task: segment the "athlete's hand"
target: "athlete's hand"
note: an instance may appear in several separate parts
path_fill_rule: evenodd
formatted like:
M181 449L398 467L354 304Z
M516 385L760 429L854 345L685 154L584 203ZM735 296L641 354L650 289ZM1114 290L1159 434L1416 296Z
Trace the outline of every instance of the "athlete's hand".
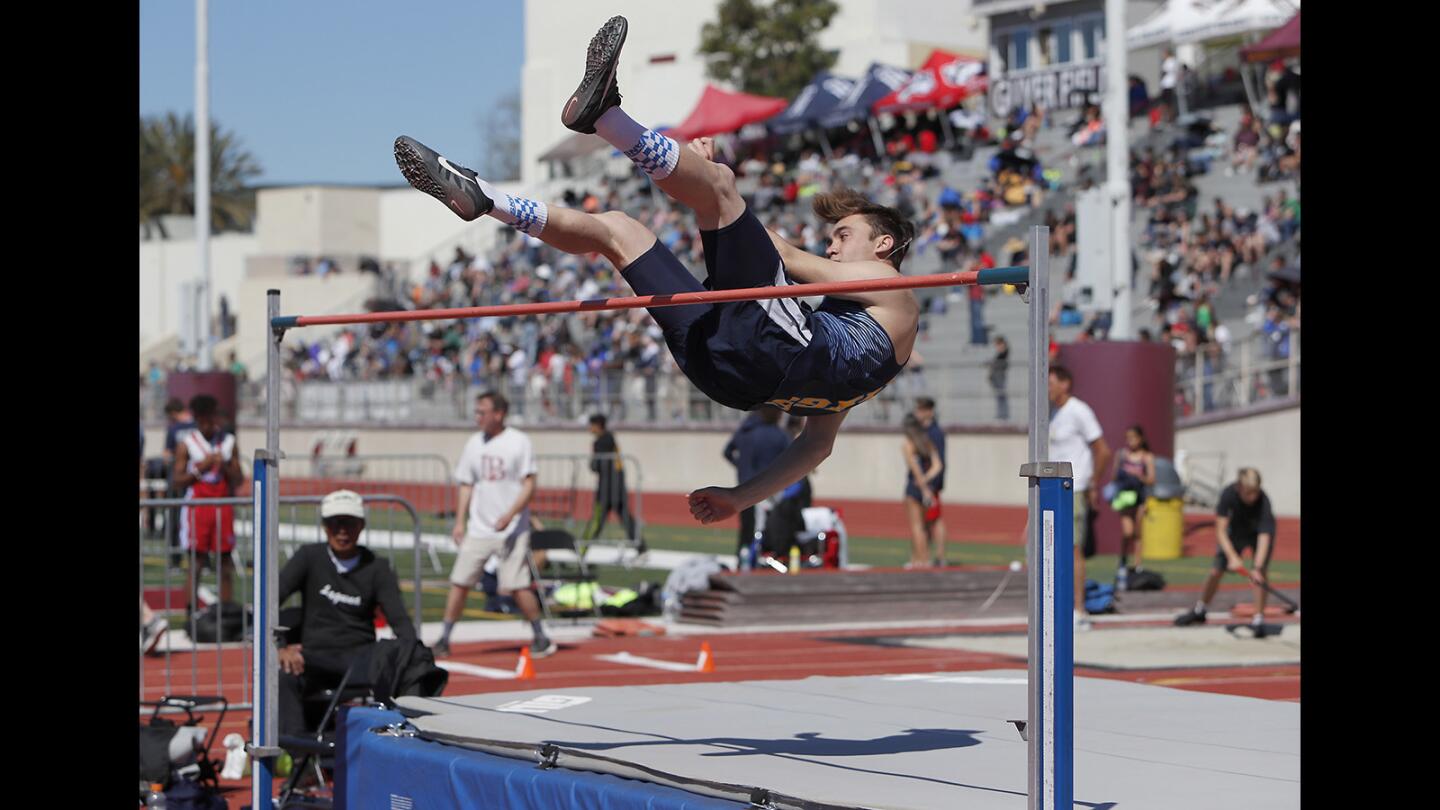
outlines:
M707 137L692 139L688 145L690 149L701 157L710 161L714 161L714 142L713 138Z
M692 515L703 525L723 520L736 514L740 509L740 502L732 488L716 487L705 487L689 494L689 504Z
M1238 573L1244 571L1243 560L1237 555L1230 555L1227 560L1229 571Z
M451 535L454 542L459 545L463 542L466 532L466 524L462 522L457 522L457 524L453 527Z
M282 672L297 675L303 674L304 668L304 661L302 653L302 644L293 644L281 648L278 652L279 664Z

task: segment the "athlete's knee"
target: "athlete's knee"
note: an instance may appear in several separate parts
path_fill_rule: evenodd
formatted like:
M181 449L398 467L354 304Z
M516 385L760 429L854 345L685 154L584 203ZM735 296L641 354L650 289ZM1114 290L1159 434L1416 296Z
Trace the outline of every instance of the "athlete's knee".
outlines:
M611 259L621 266L629 264L651 248L656 240L655 234L642 223L622 211L609 211L597 215L606 227L610 249L609 254Z

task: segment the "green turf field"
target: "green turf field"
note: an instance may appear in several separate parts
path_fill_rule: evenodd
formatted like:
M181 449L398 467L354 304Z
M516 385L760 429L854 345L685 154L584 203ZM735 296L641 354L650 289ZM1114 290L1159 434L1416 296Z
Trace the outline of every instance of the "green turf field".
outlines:
M648 526L644 531L649 548L712 554L734 554L735 530L697 526ZM439 621L442 617L448 574L455 555L449 549L438 549L441 568L436 572L427 554L421 556L422 621ZM849 542L849 559L852 563L885 567L900 567L909 560L908 541L890 538L852 537ZM1023 548L985 543L948 542L947 559L951 565L1002 565L1024 558ZM1146 567L1162 574L1169 585L1199 584L1210 568L1211 555L1204 556L1146 563ZM662 586L668 570L597 565L595 572L605 587L634 587L646 579ZM367 540L382 553L386 531L412 532L409 515L392 510L374 509L366 531ZM164 560L158 540L148 541L142 576L147 587L155 587L164 584ZM414 555L408 551L398 551L393 560L409 608L413 592ZM1116 554L1097 555L1086 562L1090 577L1105 582L1112 581L1117 563ZM313 507L282 507L281 522L309 526L316 525ZM1300 581L1300 563L1278 561L1271 564L1272 581L1286 583ZM513 617L483 612L483 597L472 596L466 610L466 618L509 620ZM422 519L422 531L447 533L453 524L449 519L426 517ZM183 588L184 574L171 570L169 585ZM612 521L600 538L619 538L619 527ZM1238 575L1226 581L1240 582Z

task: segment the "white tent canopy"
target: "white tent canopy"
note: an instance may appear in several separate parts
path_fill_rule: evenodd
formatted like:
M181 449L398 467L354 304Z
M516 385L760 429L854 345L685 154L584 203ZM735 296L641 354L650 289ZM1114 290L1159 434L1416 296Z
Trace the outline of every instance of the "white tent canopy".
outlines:
M1181 44L1194 43L1273 29L1287 22L1300 7L1300 0L1170 0L1153 14L1126 32L1127 48L1134 50L1168 43Z

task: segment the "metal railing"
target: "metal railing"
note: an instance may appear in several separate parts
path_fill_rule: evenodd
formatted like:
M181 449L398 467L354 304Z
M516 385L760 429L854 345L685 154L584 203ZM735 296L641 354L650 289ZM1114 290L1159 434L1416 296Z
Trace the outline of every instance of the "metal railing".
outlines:
M570 454L537 454L537 489L531 504L531 514L549 528L562 528L574 535L582 546L601 545L617 545L624 549L638 549L644 530L643 494L644 490L643 470L638 459L630 454L601 453L588 455ZM600 527L596 527L597 538L585 539L584 535L594 517L594 508L600 493L625 493L634 530L617 542L598 538ZM621 554L620 561L627 566L631 560ZM610 477L608 481L601 481L601 475Z
M1301 350L1300 329L1289 331L1287 343L1279 344L1258 330L1227 352L1205 347L1192 354L1183 354L1178 358L1175 388L1175 411L1177 416L1192 416L1245 407L1266 401L1299 397L1301 381Z
M251 678L253 634L251 624L256 528L251 497L197 498L140 498L139 579L141 601L169 624L154 656L140 652L140 701L153 701L168 695L201 693L226 695L226 670L232 672L231 691L239 686L238 701L232 700L229 708L252 708ZM400 578L408 570L412 579L414 616L410 618L419 633L422 604L420 515L406 499L390 494L362 495L368 514L362 544L387 558ZM303 544L326 541L319 519L320 495L282 496L279 544L286 558ZM239 606L242 630L238 641L223 641L217 621L215 642L197 639L201 603L227 601ZM197 552L192 542L187 550L170 545L168 526L183 521L193 534L199 519L213 528L213 538L234 537L232 551ZM186 572L196 572L193 593ZM188 680L176 669L189 667ZM177 615L185 618L178 626L172 619ZM233 582L225 584L227 566Z
M613 424L675 426L735 426L745 415L715 403L677 372L643 376L625 373L590 378L583 386L556 387L547 380L517 383L508 378L474 382L456 378L438 381L413 378L367 381L305 381L282 389L281 410L289 420L300 423L349 424L384 424L407 423L460 424L472 421L474 397L485 390L499 391L510 401L509 420L517 426L572 426L584 423L589 414L605 414ZM929 396L943 402L947 422L1022 424L1024 366L1011 365L1003 388L998 391L990 385L987 359L959 363L908 367L873 400L853 410L847 423L878 426L897 426L919 396ZM263 402L241 401L239 411L246 415L263 412Z

